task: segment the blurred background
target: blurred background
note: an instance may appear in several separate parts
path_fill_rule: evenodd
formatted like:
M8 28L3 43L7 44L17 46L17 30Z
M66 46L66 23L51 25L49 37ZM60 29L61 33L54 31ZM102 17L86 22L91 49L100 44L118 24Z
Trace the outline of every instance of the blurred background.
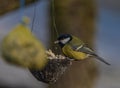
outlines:
M85 34L82 36L83 40L84 40L89 43L91 47L94 47L99 55L103 57L110 63L111 63L111 66L107 66L100 62L95 60L95 65L93 73L96 76L91 76L96 78L92 79L94 78L88 80L92 82L91 84L84 82L82 85L83 87L79 86L79 83L81 86L79 79L73 80L73 79L69 77L69 80L76 81L76 84L74 84L70 85L75 87L73 88L120 88L120 76L119 78L120 70L120 63L119 65L120 59L119 61L120 53L119 55L120 49L120 39L119 41L120 35L120 10L119 12L120 6L120 1L118 0L87 0L74 0L77 1L84 1L89 2L90 6L95 10L92 10L92 19L89 21L94 20L94 28L90 26L93 25L93 24L87 25L88 27L80 27L84 29L87 30L89 27L95 29L90 32L87 32L83 30L80 34L82 33L91 33L90 35L88 34L85 35L91 36L92 40L92 44L91 41L87 40L89 38L84 38ZM0 3L0 8L1 12L0 17L0 42L4 36L17 24L20 22L22 15L28 16L32 20L34 15L34 9L36 5L36 18L34 24L34 28L33 32L37 37L39 39L47 46L49 45L47 45L50 41L49 37L52 34L50 30L51 26L50 14L50 8L51 4L49 0L39 0L35 2L31 0L27 0L30 1L24 9L24 11L21 11L17 4L15 2L20 0L12 0L11 2L8 0L1 0ZM43 83L36 80L27 69L16 67L7 63L1 59L0 60L0 86L6 88L43 88L47 87L47 85ZM73 32L71 30L76 29L77 32L78 32L79 28L79 27L75 25L83 25L87 24L88 21L77 23L80 21L74 20L75 16L77 20L77 15L72 11L68 14L72 15L68 16L65 14L61 14L59 15L57 14L63 11L59 11L60 6L64 7L65 6L69 6L69 3L73 1L71 0L61 0L61 4L57 4L57 1L55 0L56 1L55 5L56 17L56 25L61 33L64 33L61 29L66 29L65 33L69 33ZM79 62L81 63L77 63L77 66L72 66L78 68L75 70L80 70L80 72L83 70L85 64L89 63L88 62L83 65L84 64L80 65L83 66L82 70L80 68L78 64L82 63L84 62ZM77 4L73 5L74 9L75 10L77 11L78 7L82 5L87 5L83 3L81 4ZM61 17L65 18L62 16L65 15L68 17L63 21L60 20ZM56 88L60 88L60 84L58 83L59 84L55 84ZM69 17L74 17L70 19L71 23L66 21L69 19ZM78 16L85 17L83 13L77 13L79 14L83 14ZM74 78L78 78L82 76L82 74L78 74L79 77L74 77L73 75ZM83 86L88 84L92 87L87 87ZM73 33L75 35L79 36L79 34L75 32ZM13 9L10 10L6 10L6 8L11 8ZM68 10L73 8L63 8ZM67 86L66 86L62 88L71 88ZM60 79L61 83L64 82L62 79ZM32 22L29 26L31 27L32 26ZM69 81L68 82L68 84L72 84ZM12 8L16 5L17 5L15 8ZM70 27L66 27L66 25L69 26ZM71 32L66 32L70 30ZM60 23L61 23L62 22L62 27ZM78 22L76 23L72 23L73 22ZM84 7L83 10L84 12ZM85 20L87 19L86 17ZM67 22L68 24L65 23ZM62 84L65 85L67 84Z

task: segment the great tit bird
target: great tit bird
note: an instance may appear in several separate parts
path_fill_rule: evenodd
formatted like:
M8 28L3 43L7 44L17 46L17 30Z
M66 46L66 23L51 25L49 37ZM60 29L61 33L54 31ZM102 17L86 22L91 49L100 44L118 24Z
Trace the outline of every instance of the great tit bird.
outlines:
M60 35L57 40L58 41L53 42L56 44L60 44L59 45L61 48L64 55L70 58L77 60L83 60L90 56L92 56L108 65L111 65L109 63L104 60L104 59L99 56L91 49L85 45L85 43L78 38L72 35L68 34L62 34L64 35Z

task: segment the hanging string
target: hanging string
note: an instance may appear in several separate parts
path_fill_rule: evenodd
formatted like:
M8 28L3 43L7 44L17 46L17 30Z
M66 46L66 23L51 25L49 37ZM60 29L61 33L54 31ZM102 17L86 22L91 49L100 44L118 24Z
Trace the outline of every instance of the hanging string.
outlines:
M54 29L58 38L59 34L56 26L55 15L55 8L54 3L55 5L54 0L52 0L52 16ZM33 10L33 17L32 22L31 33L34 29L34 25L36 17L36 11L37 5L36 4L38 3L35 3ZM21 19L24 15L24 10L25 4L25 0L20 0L20 7ZM36 0L33 1L36 2Z
M56 37L54 39L54 35L53 36L53 40L56 39L57 36L58 39L59 34L56 24L55 15L56 17L55 12L55 2L56 1L52 0L52 19L54 30L53 29L53 34L55 33L56 35ZM54 44L53 48L52 46L53 50L53 51L57 52L58 55L58 53L61 54L60 51L61 51L60 47L57 46L57 44Z
M20 14L21 20L23 18L24 14L25 1L26 0L20 0Z
M35 1L37 0L34 0L35 3L34 7L33 8L33 17L32 22L31 33L34 29L34 25L36 17L36 13L37 5L36 6L37 3Z
M56 26L55 15L55 8L54 4L55 4L54 0L52 0L52 14L53 26L57 36L58 38L59 34Z

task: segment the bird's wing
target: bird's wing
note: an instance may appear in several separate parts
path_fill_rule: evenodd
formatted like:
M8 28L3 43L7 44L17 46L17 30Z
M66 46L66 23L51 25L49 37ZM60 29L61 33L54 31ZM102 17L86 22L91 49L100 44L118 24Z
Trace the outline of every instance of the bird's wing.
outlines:
M72 48L74 51L81 52L92 55L96 54L94 52L94 51L83 44L84 45L76 45L72 46Z
M73 50L77 51L78 52L82 52L90 55L96 57L96 59L97 59L103 62L108 65L111 65L102 58L95 53L94 52L93 50L89 48L85 45L78 45L80 46L76 45L78 46L73 46Z

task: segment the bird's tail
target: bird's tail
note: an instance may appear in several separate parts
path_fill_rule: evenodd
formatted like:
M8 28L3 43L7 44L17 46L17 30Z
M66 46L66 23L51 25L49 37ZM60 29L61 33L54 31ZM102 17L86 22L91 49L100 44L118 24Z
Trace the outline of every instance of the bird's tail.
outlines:
M95 54L95 55L92 56L96 56L94 57L107 65L112 65L106 61L101 57Z

